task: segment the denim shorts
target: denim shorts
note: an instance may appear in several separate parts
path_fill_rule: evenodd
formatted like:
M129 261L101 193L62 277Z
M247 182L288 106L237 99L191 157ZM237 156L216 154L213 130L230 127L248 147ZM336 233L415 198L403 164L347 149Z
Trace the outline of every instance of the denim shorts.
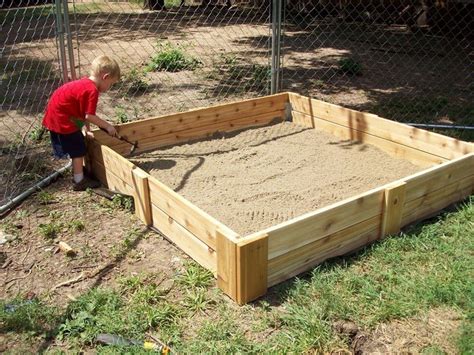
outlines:
M50 131L51 142L54 156L60 159L65 158L69 155L70 158L84 157L86 153L85 139L81 131L79 131L69 134L61 134Z

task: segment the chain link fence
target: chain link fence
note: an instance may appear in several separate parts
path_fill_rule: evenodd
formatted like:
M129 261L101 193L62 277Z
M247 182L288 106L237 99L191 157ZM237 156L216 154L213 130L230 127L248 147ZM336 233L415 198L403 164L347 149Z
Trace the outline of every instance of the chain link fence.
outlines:
M90 63L98 55L105 54L117 58L122 70L122 80L99 99L98 115L118 123L282 91L293 91L359 110L368 111L390 119L421 125L437 125L437 131L473 141L474 100L472 31L473 5L470 1L406 1L276 0L133 0L129 1L63 0L0 0L1 47L0 130L1 162L0 200L2 205L29 186L64 164L51 159L47 135L41 135L40 122L50 93L64 80L88 75ZM442 127L454 125L462 127L455 130ZM57 20L65 21L64 33ZM68 16L58 9L62 5Z
M474 112L474 76L473 55L474 1L437 1L405 0L392 1L322 0L288 0L284 10L283 62L282 67L283 89L294 91L347 107L376 114L383 117L428 128L436 127L436 131L466 140L474 139ZM459 126L455 131L445 127Z

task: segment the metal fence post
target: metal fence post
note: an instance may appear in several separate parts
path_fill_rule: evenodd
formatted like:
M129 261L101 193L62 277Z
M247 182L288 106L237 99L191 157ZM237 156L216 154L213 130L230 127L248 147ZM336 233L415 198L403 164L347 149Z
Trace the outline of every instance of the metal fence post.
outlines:
M70 26L69 13L68 0L62 0L63 2L64 25L64 29L66 34L66 41L68 53L69 61L69 65L70 77L72 81L77 79L75 68L74 50L73 45L72 36Z
M272 41L271 64L271 94L275 94L279 91L280 71L280 59L281 37L281 31L282 9L282 0L272 0Z
M58 43L59 53L59 57L62 73L62 78L63 82L68 81L68 73L67 66L66 51L64 41L64 27L62 13L61 9L62 5L62 0L55 0L56 23L57 33L57 37L56 39Z

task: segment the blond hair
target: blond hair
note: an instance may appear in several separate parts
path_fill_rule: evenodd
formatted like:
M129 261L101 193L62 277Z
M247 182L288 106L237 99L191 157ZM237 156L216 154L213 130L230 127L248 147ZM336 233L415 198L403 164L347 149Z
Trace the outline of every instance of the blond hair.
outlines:
M115 60L108 57L109 56L101 55L103 56L96 57L93 61L91 67L91 75L97 77L104 74L108 74L118 80L120 79L120 68L118 64Z

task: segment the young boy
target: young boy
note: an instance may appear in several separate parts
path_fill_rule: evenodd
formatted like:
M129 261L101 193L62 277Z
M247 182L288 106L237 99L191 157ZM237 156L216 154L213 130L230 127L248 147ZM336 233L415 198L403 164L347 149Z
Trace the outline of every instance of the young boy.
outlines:
M57 158L62 158L68 155L72 160L73 176L73 191L80 191L100 186L99 182L88 177L85 177L83 168L86 151L84 135L81 128L86 125L86 131L90 130L89 124L91 123L106 130L109 135L113 136L117 134L115 127L96 115L96 109L100 92L105 92L120 79L120 68L116 61L106 56L99 56L93 61L90 76L64 84L53 93L48 103L42 125L50 131L51 141L54 154Z

